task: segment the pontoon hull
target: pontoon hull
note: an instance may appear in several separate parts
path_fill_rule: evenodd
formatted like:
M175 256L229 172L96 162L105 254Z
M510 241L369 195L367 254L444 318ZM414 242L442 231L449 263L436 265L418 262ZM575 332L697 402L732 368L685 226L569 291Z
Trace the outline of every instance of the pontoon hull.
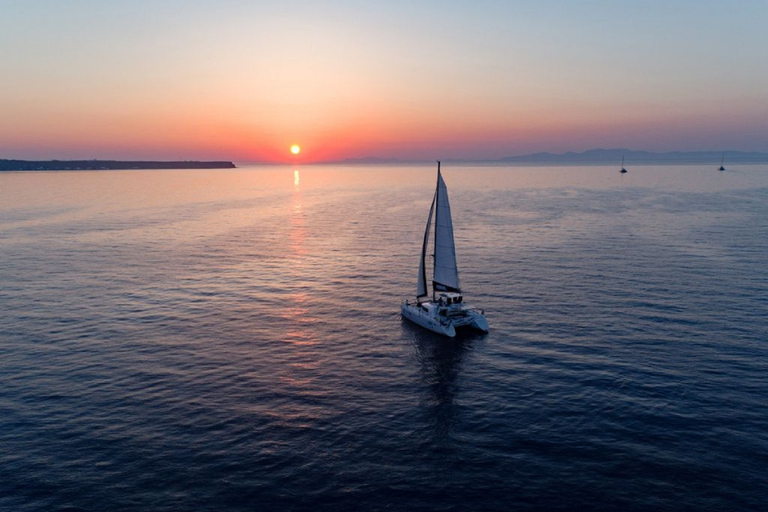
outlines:
M402 317L418 325L435 333L448 337L456 337L456 328L468 328L484 332L488 332L488 324L486 319L482 313L472 310L463 310L463 316L456 318L444 318L425 310L417 304L411 304L406 301L401 305L401 313Z

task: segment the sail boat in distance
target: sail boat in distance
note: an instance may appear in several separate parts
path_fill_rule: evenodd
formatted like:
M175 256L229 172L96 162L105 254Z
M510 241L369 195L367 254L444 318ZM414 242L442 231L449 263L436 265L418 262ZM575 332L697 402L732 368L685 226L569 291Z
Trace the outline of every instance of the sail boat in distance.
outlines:
M471 328L487 333L489 328L483 311L472 308L464 304L459 282L452 221L446 185L441 174L438 160L437 184L434 197L429 212L422 245L417 283L416 303L404 300L401 306L401 316L435 333L454 338L457 328ZM433 216L434 216L434 259L432 281L432 297L429 297L427 282L426 260Z
M723 164L724 164L724 151L721 155L721 164L718 170L720 171L724 171L726 170Z
M626 173L628 172L624 166L624 156L622 156L622 161L620 173Z

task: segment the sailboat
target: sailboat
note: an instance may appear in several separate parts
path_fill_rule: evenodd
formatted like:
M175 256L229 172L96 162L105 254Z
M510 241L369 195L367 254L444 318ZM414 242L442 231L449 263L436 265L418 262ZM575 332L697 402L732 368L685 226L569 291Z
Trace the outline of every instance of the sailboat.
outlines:
M718 170L720 171L724 171L726 170L723 164L724 164L724 151L721 156L721 164Z
M624 166L624 156L622 156L622 161L620 173L626 173L628 172Z
M489 328L483 311L469 307L464 302L459 282L452 222L447 188L440 171L440 162L438 161L437 183L434 197L429 212L422 245L417 283L416 301L405 300L400 307L402 317L438 334L454 338L457 328L472 328L487 333ZM434 217L434 260L432 276L432 294L430 299L428 288L426 262L433 215Z

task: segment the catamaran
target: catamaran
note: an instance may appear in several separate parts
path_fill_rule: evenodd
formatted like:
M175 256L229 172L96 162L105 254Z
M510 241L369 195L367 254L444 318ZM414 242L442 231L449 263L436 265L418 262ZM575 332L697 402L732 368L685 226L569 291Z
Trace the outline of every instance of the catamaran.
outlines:
M416 301L405 300L401 306L402 317L436 333L450 337L456 336L456 329L465 327L487 332L489 328L483 311L469 307L463 301L463 297L460 287L456 258L453 228L447 189L440 171L440 163L438 160L437 184L435 194L430 208L424 235L418 272ZM429 298L427 278L427 256L433 215L435 220L434 225L432 288L432 296Z

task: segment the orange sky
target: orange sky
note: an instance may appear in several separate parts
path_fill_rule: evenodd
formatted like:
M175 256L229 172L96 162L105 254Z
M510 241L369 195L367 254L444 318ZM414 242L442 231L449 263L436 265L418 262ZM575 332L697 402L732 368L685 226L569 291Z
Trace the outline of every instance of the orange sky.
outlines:
M385 3L287 1L278 5L245 5L241 2L202 0L128 3L58 2L18 2L5 10L0 23L0 69L4 77L0 92L0 158L124 158L310 162L370 156L407 159L494 158L539 151L579 151L597 147L626 147L656 151L687 150L768 150L768 39L764 30L768 17L766 3L746 0L736 10L718 2L598 2L578 7L562 2L522 3L487 0L471 8L462 2ZM288 150L293 142L302 145L302 153L294 158Z

